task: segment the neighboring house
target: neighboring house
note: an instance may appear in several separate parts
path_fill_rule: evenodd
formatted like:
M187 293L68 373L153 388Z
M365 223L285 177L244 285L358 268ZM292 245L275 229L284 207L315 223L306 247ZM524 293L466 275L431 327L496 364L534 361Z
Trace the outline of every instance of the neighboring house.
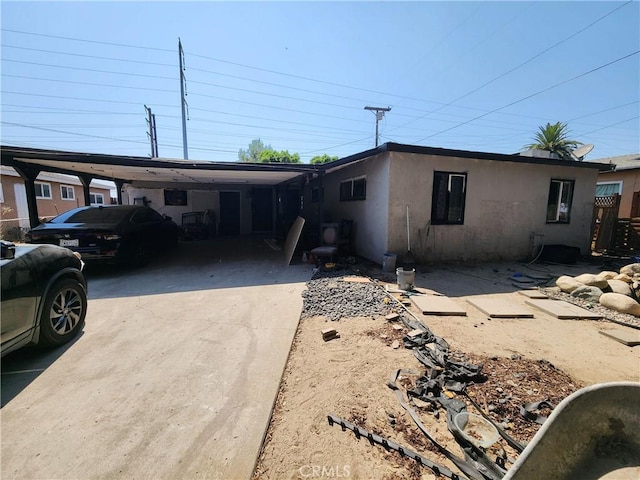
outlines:
M340 222L343 218L355 221L355 250L363 256L381 264L386 251L396 253L400 259L408 247L407 230L407 206L409 213L409 229L411 252L421 263L517 260L529 259L541 244L559 244L579 247L583 253L589 252L595 191L599 170L611 167L591 163L516 155L506 155L394 144L387 143L375 149L325 164L325 174L310 183L304 198L303 217L320 222ZM322 197L322 203L313 201L313 197Z
M601 172L598 178L596 190L596 196L606 196L617 194L621 196L618 214L618 218L629 218L640 217L640 153L622 156L612 157L593 160L594 162L615 165L615 170Z
M77 177L62 174L47 172L41 172L35 184L39 217L44 219L53 217L68 210L84 205L83 187ZM1 226L1 233L4 239L6 235L18 238L20 229L29 229L29 219L24 182L20 176L13 168L2 166L0 170L0 203L2 207ZM90 186L90 199L92 205L107 205L111 203L111 191L112 187L108 182L100 181L93 181Z

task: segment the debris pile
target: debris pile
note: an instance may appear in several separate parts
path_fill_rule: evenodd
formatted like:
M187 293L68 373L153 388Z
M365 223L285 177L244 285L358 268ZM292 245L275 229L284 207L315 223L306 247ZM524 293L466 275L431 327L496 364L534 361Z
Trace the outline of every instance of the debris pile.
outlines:
M302 319L314 316L323 316L333 321L337 321L344 317L383 316L391 311L390 305L385 302L385 292L373 282L366 282L345 281L341 278L344 273L340 276L317 278L313 279L307 283L307 290L303 292L303 302Z

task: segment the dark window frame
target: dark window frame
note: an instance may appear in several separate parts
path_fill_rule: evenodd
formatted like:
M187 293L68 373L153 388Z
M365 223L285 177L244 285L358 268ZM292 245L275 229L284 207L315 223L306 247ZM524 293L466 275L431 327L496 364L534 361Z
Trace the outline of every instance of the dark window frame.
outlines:
M575 180L571 179L553 178L550 181L549 193L547 201L546 216L546 224L569 224L570 222L573 199L575 188ZM563 210L562 203L568 203ZM554 190L554 184L561 188L556 187ZM563 198L569 201L563 202ZM567 190L567 186L571 187Z
M175 189L164 189L164 206L188 206L187 194L187 190Z
M463 225L466 206L466 197L468 176L467 172L434 171L432 197L431 220L431 224L436 225ZM452 191L452 178L458 179L463 178L461 191L454 198ZM456 216L456 210L460 211ZM442 189L443 185L446 189Z
M366 175L345 180L340 182L340 201L359 201L366 200Z

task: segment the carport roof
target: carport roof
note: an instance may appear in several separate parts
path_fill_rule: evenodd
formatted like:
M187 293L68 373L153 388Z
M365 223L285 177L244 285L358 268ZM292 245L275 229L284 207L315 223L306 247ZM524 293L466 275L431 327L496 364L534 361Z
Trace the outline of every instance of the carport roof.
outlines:
M229 162L218 162L154 158L47 150L9 146L1 146L2 165L14 167L26 165L40 170L128 183L145 182L161 183L206 184L216 183L225 184L276 185L306 174L313 174L319 170L317 166L305 164L265 164Z

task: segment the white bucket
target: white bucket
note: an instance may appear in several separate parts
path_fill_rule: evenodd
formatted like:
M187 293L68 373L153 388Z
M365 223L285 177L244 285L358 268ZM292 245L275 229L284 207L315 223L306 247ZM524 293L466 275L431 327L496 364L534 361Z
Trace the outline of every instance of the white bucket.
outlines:
M415 278L415 269L413 269L406 271L402 268L397 268L396 271L397 278L398 288L402 290L412 290L414 286Z
M392 253L385 253L383 257L383 271L388 272L393 272L396 268L396 263L397 255Z

